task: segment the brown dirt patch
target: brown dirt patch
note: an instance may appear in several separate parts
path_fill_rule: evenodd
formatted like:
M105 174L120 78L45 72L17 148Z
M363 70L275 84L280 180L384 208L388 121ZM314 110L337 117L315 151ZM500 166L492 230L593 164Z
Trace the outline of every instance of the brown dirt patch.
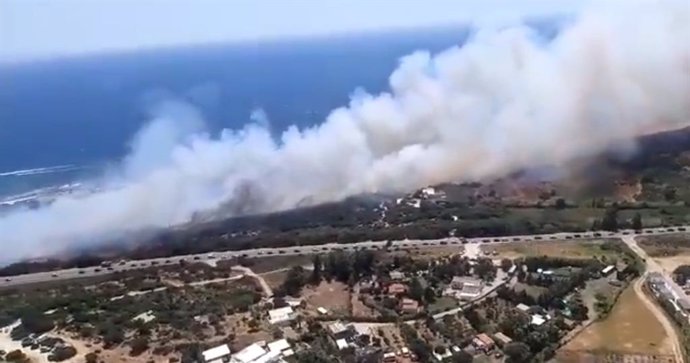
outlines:
M280 287L285 280L286 277L288 273L288 271L277 271L279 272L274 272L263 274L261 276L271 288L275 290L276 288Z
M492 253L492 257L496 257L492 252L496 251L499 258L515 258L529 256L543 256L569 258L578 258L587 259L604 255L609 256L615 255L615 252L601 249L602 241L584 241L580 242L568 241L532 241L528 242L516 242L504 243L484 244L480 246L483 255L487 251Z
M638 244L650 257L669 257L683 255L690 255L690 234L680 233L682 234L674 234L654 236L642 236L637 238Z
M639 298L632 287L628 287L622 294L610 314L605 320L593 324L587 328L573 340L564 347L564 351L615 352L621 354L672 354L672 347L663 327L656 319L655 315L649 310Z
M671 273L678 267L682 265L690 265L690 253L686 253L688 254L684 254L672 257L668 257L654 258L654 260L658 262L661 267L669 273Z
M310 310L315 311L317 307L323 307L332 313L349 315L350 293L346 284L334 281L330 282L323 281L316 287L312 286L306 287L303 291L302 295L307 304L312 308Z
M307 255L302 256L283 256L265 257L250 259L247 260L248 266L251 270L258 274L299 265L308 265L312 264L312 257Z

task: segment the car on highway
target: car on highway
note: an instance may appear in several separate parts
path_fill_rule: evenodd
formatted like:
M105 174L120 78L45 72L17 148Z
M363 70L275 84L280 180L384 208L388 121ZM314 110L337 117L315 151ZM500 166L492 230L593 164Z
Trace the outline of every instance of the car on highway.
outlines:
M52 272L51 277L56 278L54 277L58 277L58 274L57 273L53 273Z
M6 278L5 279L6 282L10 282L11 280L12 279L8 277Z

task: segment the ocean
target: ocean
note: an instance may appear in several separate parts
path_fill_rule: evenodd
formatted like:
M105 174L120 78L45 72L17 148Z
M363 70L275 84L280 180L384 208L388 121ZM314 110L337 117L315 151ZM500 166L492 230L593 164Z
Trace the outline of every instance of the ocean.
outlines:
M149 119L149 110L157 101L172 99L187 102L201 111L209 131L213 133L225 128L237 129L250 121L250 115L257 110L265 112L272 130L278 133L290 125L306 127L320 123L332 109L348 104L350 95L358 89L376 93L386 90L390 73L396 68L399 58L416 50L436 52L464 42L470 32L467 28L454 28L281 42L253 44L217 45L155 50L27 63L0 65L0 203L8 204L31 199L43 193L71 190L83 181L101 173L105 165L115 164L128 152L128 141Z

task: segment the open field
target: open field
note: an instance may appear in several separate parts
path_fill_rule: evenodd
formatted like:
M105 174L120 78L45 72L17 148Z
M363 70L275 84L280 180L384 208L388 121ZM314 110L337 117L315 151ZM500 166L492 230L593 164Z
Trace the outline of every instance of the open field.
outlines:
M671 273L678 267L682 265L690 265L690 253L680 255L671 257L654 258L655 262L656 260L662 268L669 273Z
M681 233L679 234L674 234L654 236L642 236L637 238L638 244L652 257L670 257L680 255L690 255L690 234Z
M289 272L285 270L280 270L282 271L271 272L261 275L268 285L274 290L281 286L285 279L288 273Z
M308 286L303 289L302 295L309 306L313 308L309 310L314 310L319 307L323 307L333 313L349 314L349 309L350 293L346 284L334 281L330 282L323 281L317 286Z
M579 258L588 259L593 257L610 256L612 257L618 254L615 251L603 249L602 246L606 240L593 240L591 241L543 241L517 242L494 244L484 244L480 247L483 253L487 251L499 253L495 257L515 259L514 258L533 256L543 256L567 258Z
M251 268L254 272L258 274L275 270L300 265L312 265L312 256L304 256L279 256L263 257L251 259L247 259L247 267Z
M618 301L609 315L605 320L593 324L565 346L563 351L614 352L619 353L661 355L672 353L672 346L662 326L639 298L632 287L628 287L621 295Z

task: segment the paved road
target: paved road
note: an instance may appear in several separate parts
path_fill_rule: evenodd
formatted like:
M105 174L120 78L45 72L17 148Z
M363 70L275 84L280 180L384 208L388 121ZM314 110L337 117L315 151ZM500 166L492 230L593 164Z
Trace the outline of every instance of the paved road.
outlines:
M373 250L386 248L387 241L366 241L350 244L331 243L319 245L285 247L279 248L263 248L235 251L225 251L191 255L183 255L152 259L123 261L108 267L97 266L85 268L75 268L56 271L19 275L8 277L0 277L0 287L18 286L44 282L110 275L116 272L178 264L182 261L192 262L197 261L208 261L238 257L256 257L302 255L325 253L336 250L356 250L360 249ZM442 245L483 244L525 241L578 240L604 237L617 238L634 235L634 230L622 230L617 232L595 231L576 233L562 233L535 235L522 235L503 237L469 238L468 239L453 237L429 240L400 240L392 242L392 249L408 250L437 247ZM678 226L676 227L652 228L645 229L636 235L655 235L690 231L690 226Z

